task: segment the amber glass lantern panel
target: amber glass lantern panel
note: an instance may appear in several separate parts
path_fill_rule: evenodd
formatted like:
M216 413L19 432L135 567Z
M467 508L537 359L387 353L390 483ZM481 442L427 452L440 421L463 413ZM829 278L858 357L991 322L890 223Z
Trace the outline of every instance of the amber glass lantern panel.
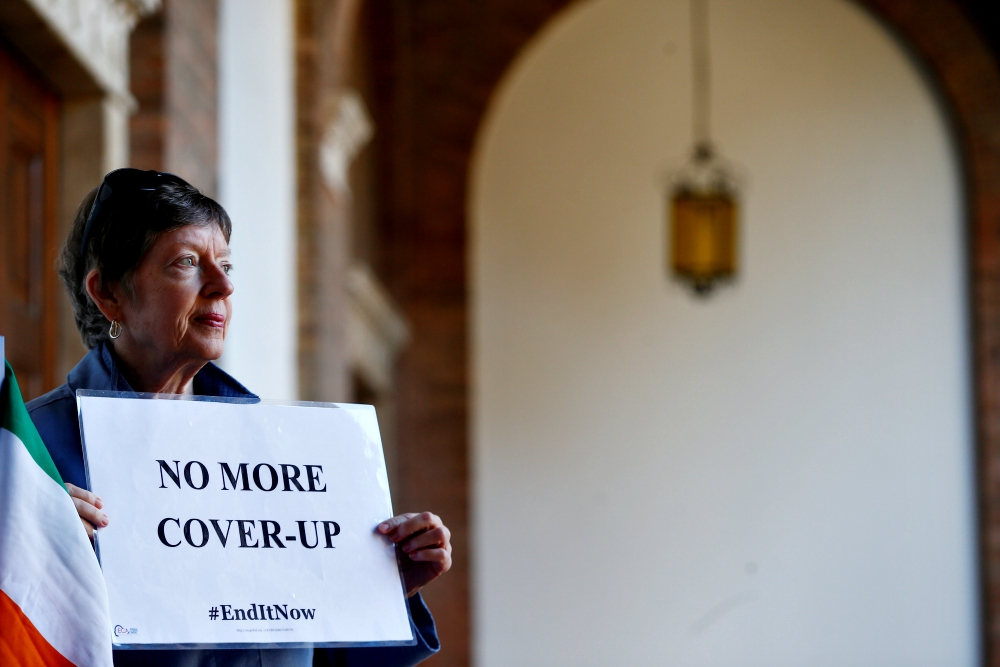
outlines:
M736 203L732 197L724 193L707 194L690 192L679 192L672 197L671 265L676 276L691 281L697 291L708 291L716 280L732 277L736 270Z

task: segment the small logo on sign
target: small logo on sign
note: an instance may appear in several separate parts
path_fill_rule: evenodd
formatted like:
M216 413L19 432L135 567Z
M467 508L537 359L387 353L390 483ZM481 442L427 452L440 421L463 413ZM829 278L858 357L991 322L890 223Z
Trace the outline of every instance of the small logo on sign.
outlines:
M123 635L133 635L138 633L138 628L126 628L120 625L116 625L113 632L116 637Z

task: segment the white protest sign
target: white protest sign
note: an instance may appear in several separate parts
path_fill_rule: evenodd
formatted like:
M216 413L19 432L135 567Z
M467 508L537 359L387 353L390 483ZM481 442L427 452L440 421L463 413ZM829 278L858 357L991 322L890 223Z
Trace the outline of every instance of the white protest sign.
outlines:
M102 499L110 524L98 532L98 547L109 596L115 645L219 645L414 643L393 545L374 528L392 514L385 464L374 408L360 405L245 403L110 397L99 392L79 392L78 399L89 480L93 491Z

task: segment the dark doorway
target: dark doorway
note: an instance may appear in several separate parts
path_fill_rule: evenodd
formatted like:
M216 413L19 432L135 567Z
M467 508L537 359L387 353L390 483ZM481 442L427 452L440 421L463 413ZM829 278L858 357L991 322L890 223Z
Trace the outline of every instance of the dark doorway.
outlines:
M30 400L55 386L56 305L53 296L55 274L53 268L56 251L55 229L58 99L42 81L0 47L0 335L5 336L6 357L12 364L25 400Z

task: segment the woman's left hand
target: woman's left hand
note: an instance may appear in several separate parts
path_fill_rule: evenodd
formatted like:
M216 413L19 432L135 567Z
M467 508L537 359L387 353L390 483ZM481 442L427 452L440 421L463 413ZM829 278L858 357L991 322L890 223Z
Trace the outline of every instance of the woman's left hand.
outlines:
M397 546L397 551L401 553L401 567L408 597L414 595L424 586L449 570L452 563L450 537L450 532L438 516L428 512L417 514L409 513L396 516L380 524L377 529L379 533L388 536Z

